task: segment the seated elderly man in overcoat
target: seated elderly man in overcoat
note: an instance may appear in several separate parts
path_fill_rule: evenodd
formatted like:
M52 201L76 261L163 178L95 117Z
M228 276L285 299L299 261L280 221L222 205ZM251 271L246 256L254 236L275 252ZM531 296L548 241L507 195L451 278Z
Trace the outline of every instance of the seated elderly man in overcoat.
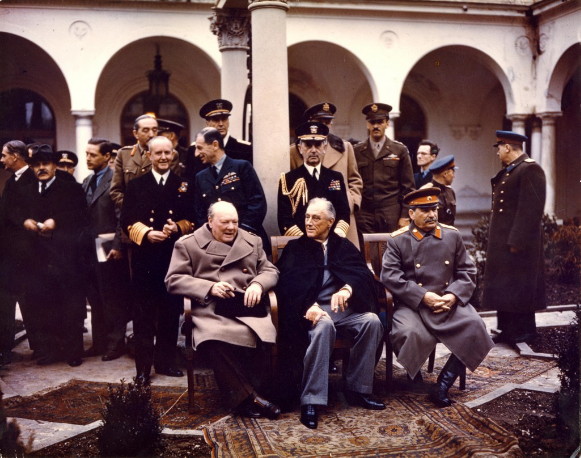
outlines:
M410 378L416 379L422 365L439 342L443 343L452 353L438 377L437 382L430 392L430 399L441 408L452 404L448 396L448 390L466 366L472 371L476 369L494 345L486 330L484 323L473 307L468 303L474 291L476 269L466 250L460 233L456 228L438 222L438 196L441 189L432 187L411 192L404 197L404 204L408 205L411 224L392 233L388 240L382 263L381 281L391 292L394 298L395 309L390 337L398 360L405 368Z
M276 340L276 331L271 319L269 306L263 298L276 284L278 277L278 269L268 261L260 238L238 227L238 214L233 204L223 201L211 204L208 211L208 222L188 236L184 236L176 243L165 281L168 291L173 294L190 297L192 301L193 336L196 349L206 358L213 368L217 383L228 407L235 409L236 413L253 418L265 417L275 419L280 413L279 407L257 394L260 385L265 361L264 344L274 344Z
M331 202L323 198L314 198L308 204L305 214L305 235L288 243L277 265L281 275L276 290L279 303L279 352L281 356L282 389L287 398L300 392L301 412L300 421L310 429L318 428L318 408L328 404L328 366L336 336L353 339L348 366L344 368L346 385L345 397L350 404L373 410L386 409L384 404L372 398L373 379L378 349L383 337L383 326L375 313L376 301L373 277L358 249L348 240L336 234L333 230L336 219L335 210Z

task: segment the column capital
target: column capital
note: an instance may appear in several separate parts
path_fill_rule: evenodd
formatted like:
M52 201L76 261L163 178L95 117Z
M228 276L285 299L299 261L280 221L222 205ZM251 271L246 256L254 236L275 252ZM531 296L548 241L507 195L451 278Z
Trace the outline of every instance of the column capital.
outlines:
M537 116L545 123L552 121L554 122L555 119L562 116L564 114L560 111L557 111L553 112L545 112L537 113L536 116Z
M249 10L261 8L278 8L283 10L288 11L290 7L287 0L249 0Z
M513 122L524 122L532 115L530 114L514 113L512 114L508 114L507 113L506 118Z
M72 110L71 113L75 118L90 118L94 116L95 114L95 110Z
M211 32L218 37L219 47L220 51L235 49L246 51L250 49L249 45L250 29L250 17L248 11L244 9L215 9L214 14L210 19L211 23L210 28Z

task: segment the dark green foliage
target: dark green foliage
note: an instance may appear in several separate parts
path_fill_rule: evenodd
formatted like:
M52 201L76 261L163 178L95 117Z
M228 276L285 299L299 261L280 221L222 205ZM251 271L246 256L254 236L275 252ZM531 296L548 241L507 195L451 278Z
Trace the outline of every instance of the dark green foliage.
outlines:
M576 316L571 326L567 328L566 334L564 339L559 339L556 347L557 361L560 372L559 378L561 382L560 399L560 410L559 414L562 425L570 430L573 437L579 438L579 431L581 418L579 409L580 405L580 356L581 336L579 328L581 320L581 309L577 308Z
M470 302L476 309L480 308L482 297L483 276L485 267L490 217L489 215L484 215L472 229L473 241L468 250L474 261L477 269L476 282L476 289Z
M566 224L557 228L551 235L546 248L546 253L548 261L548 273L549 277L566 284L580 284L581 260L581 228L573 224Z
M108 386L109 397L102 412L103 424L98 437L98 444L101 456L155 456L155 451L160 445L161 434L160 415L153 406L151 398L151 386L140 378L136 378L133 383L126 383L122 379L120 387Z
M8 423L3 406L2 399L3 394L0 390L0 457L15 458L25 456L26 448L20 439L20 429L15 419Z

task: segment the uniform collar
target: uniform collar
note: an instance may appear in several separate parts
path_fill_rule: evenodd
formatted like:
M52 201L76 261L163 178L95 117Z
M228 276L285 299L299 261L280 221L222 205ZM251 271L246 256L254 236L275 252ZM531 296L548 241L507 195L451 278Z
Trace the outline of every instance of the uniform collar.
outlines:
M410 233L416 240L420 241L428 235L432 235L438 239L442 239L442 230L440 225L438 224L435 229L429 232L425 232L416 227L412 222L409 227Z

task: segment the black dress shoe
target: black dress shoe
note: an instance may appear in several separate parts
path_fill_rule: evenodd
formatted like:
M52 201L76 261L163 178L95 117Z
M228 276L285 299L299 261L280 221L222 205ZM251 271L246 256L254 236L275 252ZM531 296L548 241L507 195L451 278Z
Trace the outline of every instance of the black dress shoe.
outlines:
M498 343L509 343L511 340L505 332L502 332L493 336L492 335L492 340L495 344Z
M349 390L345 391L345 396L348 403L353 406L357 406L362 407L366 409L373 410L384 410L386 407L384 403L378 401L373 399L370 394L365 394Z
M251 418L262 418L263 416L259 410L257 406L255 406L252 402L247 400L247 401L243 402L241 406L236 409L236 413L241 416Z
M101 360L104 361L111 361L119 358L124 354L124 350L110 350L102 356Z
M301 411L300 422L308 428L311 429L316 429L318 425L318 414L316 406L311 404L306 404L301 406Z
M136 383L139 382L140 382L144 385L146 385L150 384L151 380L150 375L149 373L138 373L135 379Z
M169 367L165 368L156 368L155 370L156 374L164 375L172 377L183 377L184 373L180 370L174 367Z
M257 395L252 398L251 404L265 417L273 420L278 418L281 412L280 408L275 404Z
M67 361L68 365L72 367L77 367L81 365L83 361L82 358L74 358Z

